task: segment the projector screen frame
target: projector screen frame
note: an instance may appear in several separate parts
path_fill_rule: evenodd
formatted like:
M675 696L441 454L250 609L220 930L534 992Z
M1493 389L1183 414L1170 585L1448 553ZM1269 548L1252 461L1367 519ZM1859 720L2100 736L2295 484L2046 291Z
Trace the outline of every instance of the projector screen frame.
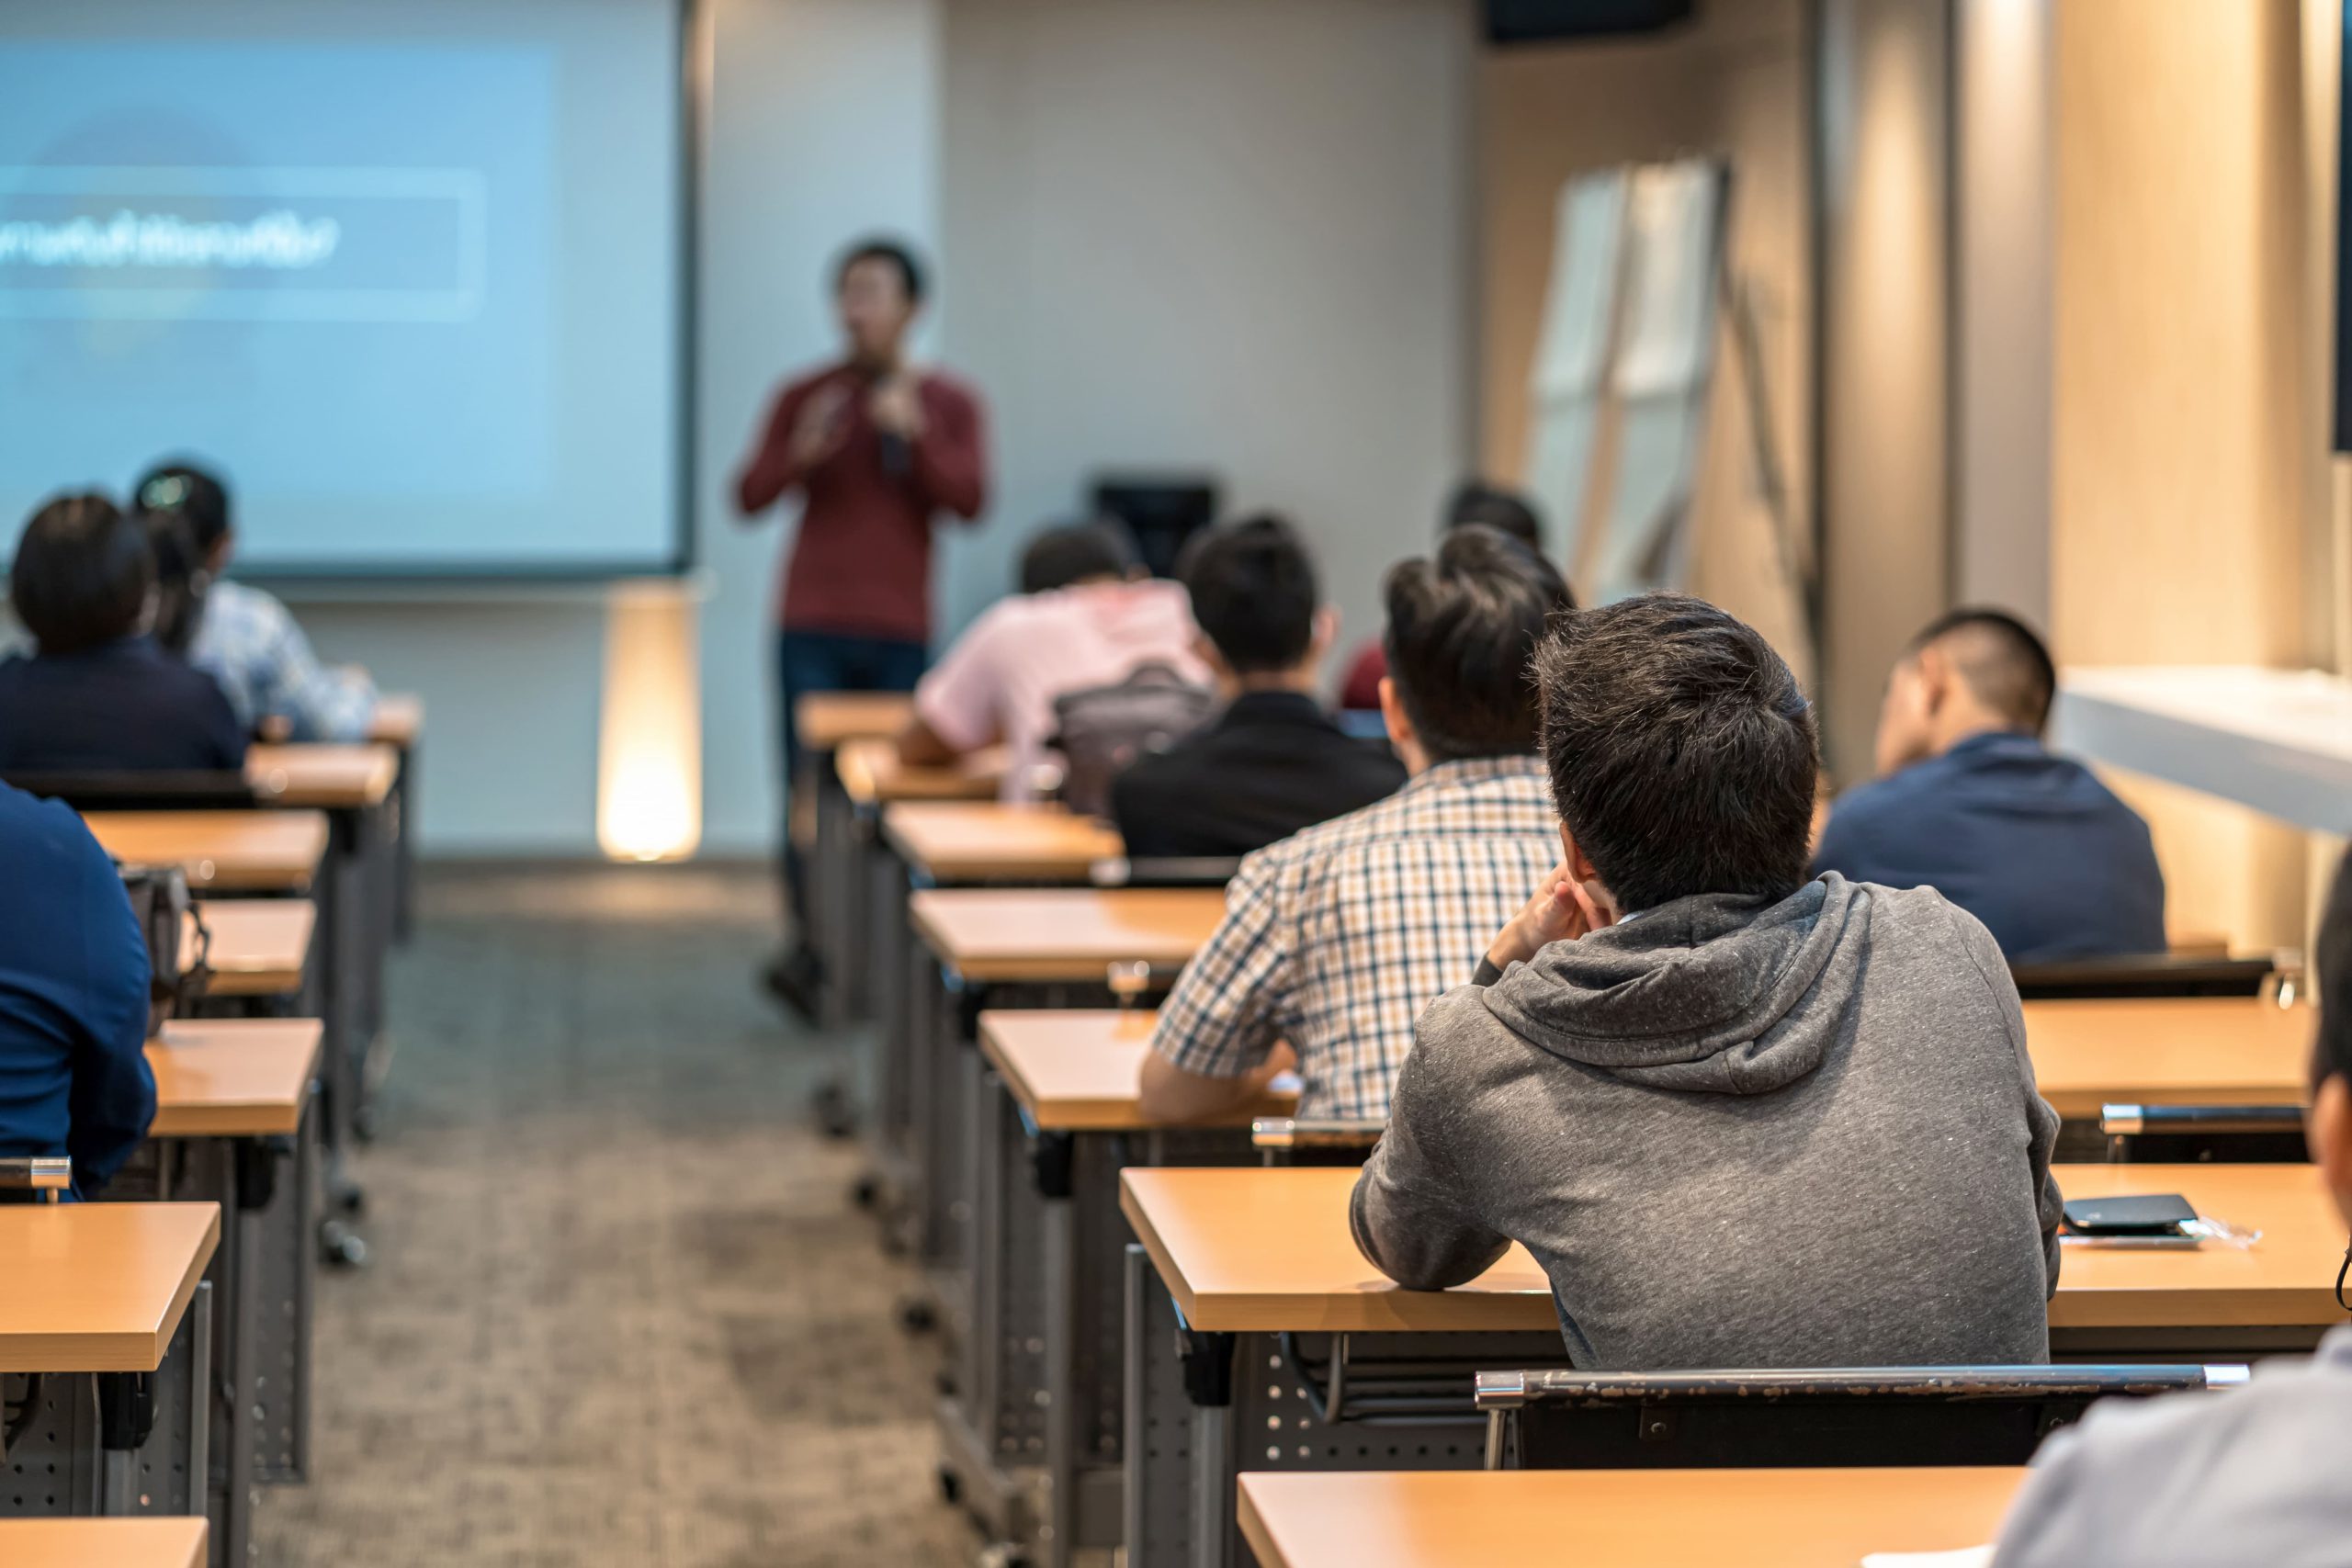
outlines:
M697 285L706 76L697 46L704 38L707 0L669 0L676 47L678 183L673 237L676 265L675 412L670 423L673 476L669 554L661 559L583 559L557 563L526 560L434 563L397 560L238 562L237 578L300 594L303 589L424 588L469 585L587 584L687 578L699 568L695 522L698 485L696 442L699 301Z

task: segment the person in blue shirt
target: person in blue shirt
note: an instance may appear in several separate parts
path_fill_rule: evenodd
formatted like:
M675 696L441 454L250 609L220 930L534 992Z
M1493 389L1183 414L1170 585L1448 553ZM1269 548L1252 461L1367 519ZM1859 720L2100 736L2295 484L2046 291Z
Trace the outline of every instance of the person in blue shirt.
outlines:
M2081 764L2046 750L2041 739L2056 687L2054 664L2040 638L2018 619L1997 610L1962 607L1937 620L1916 637L1890 678L1876 738L1879 778L1839 797L1816 848L1813 870L1898 888L1931 886L1987 926L2012 964L2163 952L2165 948L2164 883L2146 823Z
M34 513L20 537L10 570L10 602L35 644L34 653L0 662L0 774L82 773L137 771L226 772L243 767L247 735L215 681L164 649L151 634L158 604L155 561L145 527L100 493L57 496Z
M0 784L0 1156L71 1156L76 1194L92 1194L113 1177L144 1136L155 1111L155 1087L144 1054L152 969L149 951L115 866L73 810Z

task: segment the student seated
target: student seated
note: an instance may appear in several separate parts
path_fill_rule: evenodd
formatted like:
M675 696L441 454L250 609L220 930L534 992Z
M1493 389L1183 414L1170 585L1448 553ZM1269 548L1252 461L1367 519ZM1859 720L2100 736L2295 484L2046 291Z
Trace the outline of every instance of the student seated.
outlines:
M1222 923L1184 970L1163 1008L1140 1080L1140 1111L1153 1122L1186 1122L1224 1117L1256 1095L1295 1050L1302 1116L1374 1120L1386 1116L1392 1081L1411 1043L1413 1020L1430 1000L1468 974L1493 932L1558 853L1537 745L1537 710L1527 662L1550 617L1572 603L1558 572L1515 538L1479 525L1446 534L1433 558L1407 559L1389 571L1385 585L1387 674L1380 687L1385 724L1410 778L1395 795L1250 854L1230 885Z
M1544 548L1540 520L1532 503L1522 495L1474 479L1463 483L1450 499L1440 532L1477 523L1495 527L1518 539L1540 556ZM1387 671L1384 646L1376 638L1363 646L1351 660L1340 688L1340 708L1351 712L1377 712L1380 707L1378 683Z
M2017 994L1998 949L1980 923L1931 889L1900 891L1805 873L1817 743L1809 704L1781 660L1755 631L1703 601L1657 593L1564 616L1536 659L1560 862L1495 939L1475 981L1438 998L1420 1018L1383 1137L1353 1192L1353 1232L1365 1258L1401 1285L1433 1291L1470 1281L1520 1240L1548 1273L1570 1359L1588 1371L2045 1361L2062 1200L2048 1169L2059 1120L2036 1093Z
M1336 629L1336 613L1319 604L1314 565L1295 532L1278 517L1259 516L1204 532L1190 541L1178 569L1203 634L1197 650L1214 672L1222 710L1204 729L1132 764L1113 785L1112 810L1130 857L1236 857L1392 794L1405 781L1404 768L1385 743L1351 738L1333 723L1316 696L1317 671Z
M1877 735L1878 778L1837 800L1813 861L1815 871L1838 871L1850 880L1903 888L1931 886L1986 925L2012 964L2165 951L2164 882L2146 824L2081 764L2049 753L2041 741L2055 691L2055 669L2041 640L2015 617L1992 610L1962 608L1921 631L1890 677Z
M155 1110L155 1086L142 1051L150 1007L150 953L114 864L72 809L0 784L0 1156L72 1157L75 1191L90 1195L113 1177L145 1134Z
M189 660L217 680L247 731L274 720L284 724L288 739L306 741L355 741L366 739L376 707L376 691L367 673L354 667L330 668L320 663L300 626L277 596L225 577L236 547L228 494L219 479L193 466L176 464L155 468L139 480L134 502L148 512L177 515L187 526L208 584L188 649Z
M1057 726L1054 701L1062 694L1121 682L1144 664L1165 664L1188 682L1206 686L1210 674L1194 651L1197 633L1182 584L1148 578L1129 531L1107 521L1054 531L1030 547L1049 553L1067 585L1001 599L972 622L915 688L913 717L898 741L900 759L910 765L939 765L1001 742L1011 753L1003 795L1020 800L1034 795L1035 769Z
M2233 1568L2239 1564L2336 1564L2352 1553L2352 1491L2344 1468L2344 1436L2352 1426L2352 1325L2331 1328L2311 1359L2264 1362L2244 1389L2098 1404L2081 1424L2053 1436L2041 1453L2002 1529L1994 1568ZM2319 1180L2346 1224L2352 1224L2352 857L2339 866L2316 946L2320 1023L2306 1134Z
M126 771L229 771L243 766L246 734L213 679L164 651L150 634L156 609L155 567L145 528L100 494L59 496L34 513L19 539L10 575L10 597L17 617L35 640L35 653L0 661L0 773L98 773Z

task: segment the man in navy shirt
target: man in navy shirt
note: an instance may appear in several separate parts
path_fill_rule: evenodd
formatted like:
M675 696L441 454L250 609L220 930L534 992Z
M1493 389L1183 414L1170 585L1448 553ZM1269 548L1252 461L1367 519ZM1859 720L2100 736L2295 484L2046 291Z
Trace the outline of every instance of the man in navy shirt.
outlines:
M0 662L0 771L12 773L147 771L236 771L243 762L247 737L214 680L165 651L150 635L157 601L155 565L146 531L101 494L59 496L36 512L21 536L10 572L10 601L36 644L35 655Z
M114 865L73 810L0 784L0 1156L72 1156L76 1192L94 1192L113 1176L144 1136L155 1109L155 1086L144 1056L151 966L148 949Z
M2041 741L2055 688L2055 667L2038 637L2016 618L1996 610L1954 610L1919 634L1890 678L1876 739L1880 778L1839 797L1816 851L1814 870L1899 888L1933 886L1987 926L2012 964L2165 951L2164 881L2145 823L2078 762L2052 755Z

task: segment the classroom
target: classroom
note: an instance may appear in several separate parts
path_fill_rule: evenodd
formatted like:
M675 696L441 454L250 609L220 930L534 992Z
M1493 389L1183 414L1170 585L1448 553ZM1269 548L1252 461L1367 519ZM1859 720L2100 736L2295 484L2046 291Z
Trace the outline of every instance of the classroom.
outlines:
M0 21L0 1568L2191 1568L2352 1557L2352 0L17 0Z

